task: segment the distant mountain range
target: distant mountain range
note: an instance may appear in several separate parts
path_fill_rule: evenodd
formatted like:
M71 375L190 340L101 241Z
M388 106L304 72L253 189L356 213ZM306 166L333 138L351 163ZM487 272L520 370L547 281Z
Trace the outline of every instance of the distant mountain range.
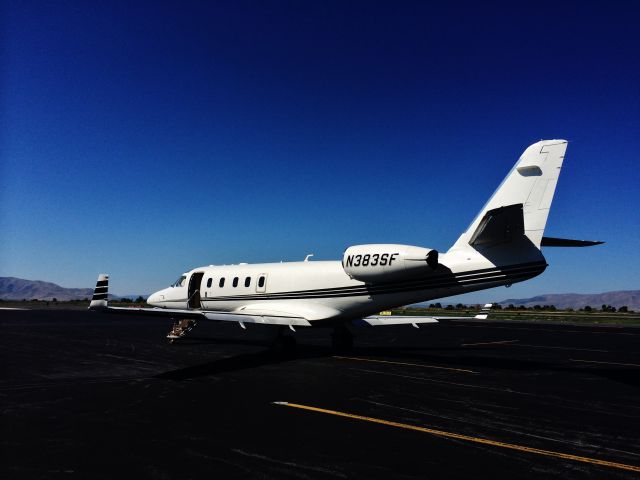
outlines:
M511 304L518 306L532 307L536 305L553 305L558 308L570 308L577 309L589 306L599 308L604 304L619 308L626 305L630 310L636 311L640 310L640 290L629 290L625 291L614 291L595 294L578 294L574 293L562 294L548 294L522 299L508 299L498 303L503 306Z
M577 309L589 306L599 308L604 304L618 308L624 306L636 311L640 311L640 290L629 290L625 291L615 291L596 294L548 294L522 299L508 299L498 303L503 306L512 305L519 306L532 307L536 305L553 305L559 308L570 308ZM66 288L50 282L23 279L12 277L0 277L0 300L30 300L34 299L51 301L54 297L60 301L90 299L93 293L93 288ZM114 296L110 294L111 299L125 298L136 299L139 295ZM144 299L148 295L142 295Z
M12 277L0 277L0 300L30 300L34 299L41 300L50 301L54 299L61 301L90 299L93 294L93 288L66 288L50 282L23 279ZM109 294L109 299L118 299L123 297ZM138 295L127 295L126 298L136 299ZM141 295L145 298L147 296Z

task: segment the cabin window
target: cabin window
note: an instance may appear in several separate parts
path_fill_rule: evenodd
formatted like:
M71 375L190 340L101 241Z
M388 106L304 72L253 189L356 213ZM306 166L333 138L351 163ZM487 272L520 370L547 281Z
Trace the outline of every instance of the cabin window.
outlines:
M212 284L212 280L214 279L210 278L207 281L207 288L210 288Z
M258 282L258 287L263 288L265 284L265 278L264 276L260 276Z
M221 279L220 277L219 283L219 287L224 287L225 279L223 276Z
M233 287L237 287L238 285L239 278L237 277L236 276L233 280Z
M249 287L251 283L251 277L246 277L245 280L244 285L245 287Z

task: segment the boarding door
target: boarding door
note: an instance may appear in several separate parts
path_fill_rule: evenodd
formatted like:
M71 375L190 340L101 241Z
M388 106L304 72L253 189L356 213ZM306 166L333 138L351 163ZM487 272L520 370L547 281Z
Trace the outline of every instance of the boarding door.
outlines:
M256 284L256 292L259 293L265 293L266 291L267 273L263 273L259 275L258 280Z
M189 282L188 291L188 308L193 309L197 309L201 308L201 297L200 292L201 284L204 272L196 272L191 275Z

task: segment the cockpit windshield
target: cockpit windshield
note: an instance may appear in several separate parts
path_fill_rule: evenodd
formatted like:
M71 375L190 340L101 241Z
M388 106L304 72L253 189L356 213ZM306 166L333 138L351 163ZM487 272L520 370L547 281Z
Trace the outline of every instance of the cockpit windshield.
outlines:
M186 278L187 277L183 275L170 286L173 287L180 287L184 286Z

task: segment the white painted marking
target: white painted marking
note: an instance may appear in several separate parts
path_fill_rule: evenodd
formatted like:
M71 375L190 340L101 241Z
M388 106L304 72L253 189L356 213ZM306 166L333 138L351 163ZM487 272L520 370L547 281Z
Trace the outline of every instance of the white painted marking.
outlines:
M454 328L471 328L494 329L519 330L526 330L538 332L569 333L594 334L599 336L606 335L617 335L640 336L640 333L620 332L603 329L608 328L635 328L630 326L620 327L612 325L604 325L586 324L580 325L581 327L598 329L594 331L576 330L566 330L561 327L566 327L569 325L547 323L549 322L540 323L541 326L558 326L554 329L544 328L530 328L518 325L516 322L520 322L527 325L533 324L535 322L519 321L505 321L504 323L512 324L514 326L506 326L488 325L489 322L477 322L482 325L472 325L469 323L462 325L448 324ZM494 320L491 322L499 323L499 320Z
M544 349L550 349L569 350L584 351L604 353L610 353L606 350L596 349L589 349L570 347L548 346L523 344L519 344L514 346L525 347L537 348Z
M337 356L333 356L333 358L347 360L362 361L367 362L378 363L391 364L405 366L409 366L432 369L437 369L460 372L469 373L480 373L472 370L438 366L431 365L410 363L381 360L353 357Z
M460 345L462 346L471 346L490 345L511 344L517 342L519 342L519 340L506 340L502 341L487 342L471 343L466 343Z
M588 360L574 359L570 359L570 361L588 363L603 364L614 365L623 366L640 367L640 364L622 363L612 362L598 361Z

